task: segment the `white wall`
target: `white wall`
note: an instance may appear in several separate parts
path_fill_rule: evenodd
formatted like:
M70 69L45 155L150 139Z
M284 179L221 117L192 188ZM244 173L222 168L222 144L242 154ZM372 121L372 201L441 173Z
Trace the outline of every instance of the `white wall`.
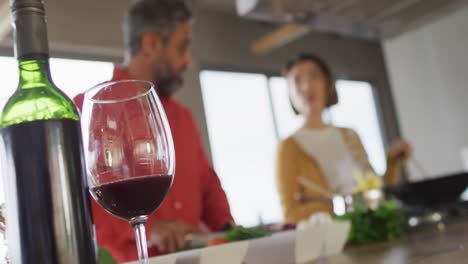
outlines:
M430 173L434 175L462 170L461 150L464 146L468 146L468 7L467 7L417 30L387 41L383 43L387 66L402 133L415 146L415 156ZM413 176L419 175L415 172Z

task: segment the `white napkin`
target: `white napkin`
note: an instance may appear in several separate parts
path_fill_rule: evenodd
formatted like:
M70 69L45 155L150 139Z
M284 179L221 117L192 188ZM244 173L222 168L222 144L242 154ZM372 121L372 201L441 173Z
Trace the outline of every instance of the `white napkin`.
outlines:
M298 223L297 228L298 230L302 230L307 228L309 227L313 227L319 225L324 225L332 222L333 221L329 213L323 212L319 212L312 214L307 220L303 220Z
M350 222L334 221L327 225L326 240L325 245L325 255L328 256L334 255L339 253L343 250L344 246L347 241L349 235L350 227Z
M242 264L246 255L249 243L246 240L241 242L230 243L226 244L217 246L208 247L201 250L200 259L200 264L217 264L221 263L226 264Z
M350 229L350 222L343 222L333 221L331 217L328 213L320 212L310 216L308 220L302 221L298 224L296 238L295 250L296 258L296 263L303 263L315 260L322 255L327 256L338 254L342 251L348 237Z
M304 229L297 231L296 236L295 251L295 255L296 263L304 263L315 260L317 258L321 255L326 235L327 230L325 225L319 225L313 226L309 225L304 227Z
M333 222L333 220L330 215L329 213L323 212L318 212L313 214L312 214L309 218L308 222L313 226L327 224Z

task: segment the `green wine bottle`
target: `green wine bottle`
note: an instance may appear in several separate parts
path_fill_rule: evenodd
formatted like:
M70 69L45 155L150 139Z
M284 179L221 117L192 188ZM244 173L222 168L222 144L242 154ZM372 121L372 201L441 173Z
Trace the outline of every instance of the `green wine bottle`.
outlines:
M9 257L12 263L40 263L65 264L96 263L96 248L87 183L85 172L79 116L77 109L71 100L54 85L50 75L48 59L48 43L43 0L11 0L11 9L14 27L15 51L19 66L20 78L17 90L8 100L0 118L0 137L4 154L2 158L5 184L8 248Z
M2 113L0 123L3 128L11 125L40 120L65 119L79 120L79 115L72 101L62 92L55 86L51 78L49 68L48 58L43 56L36 56L36 58L26 58L19 61L19 74L20 78L19 85L16 91L7 102Z

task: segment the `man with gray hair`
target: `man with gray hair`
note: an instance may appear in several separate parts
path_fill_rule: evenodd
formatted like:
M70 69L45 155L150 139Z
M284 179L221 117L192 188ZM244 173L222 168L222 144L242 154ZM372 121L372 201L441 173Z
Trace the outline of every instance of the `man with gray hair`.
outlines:
M133 2L124 21L125 59L123 65L115 66L112 80L135 79L151 81L156 84L158 94L165 109L174 139L176 158L176 173L172 187L161 207L147 221L150 256L173 252L186 246L185 235L192 233L199 233L203 227L209 231L219 231L233 223L227 199L219 180L211 165L203 148L197 126L190 111L172 98L175 91L181 86L183 74L192 61L190 46L192 38L191 12L183 0L141 0ZM94 200L92 206L96 227L98 244L110 250L114 257L120 262L135 260L137 256L133 231L127 223L112 216L103 210ZM83 94L75 98L76 105L82 108Z

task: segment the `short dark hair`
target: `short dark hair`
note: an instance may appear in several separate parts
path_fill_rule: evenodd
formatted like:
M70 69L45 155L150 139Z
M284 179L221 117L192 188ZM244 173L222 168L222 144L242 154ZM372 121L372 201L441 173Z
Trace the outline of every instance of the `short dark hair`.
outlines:
M334 105L338 103L338 98L336 89L335 84L335 79L333 74L330 68L326 62L320 57L310 53L300 53L288 61L285 65L283 69L283 76L286 76L291 70L294 66L300 63L305 62L311 62L315 64L319 67L326 79L328 83L327 90L327 99L326 106L329 107ZM298 114L299 112L294 106L291 101L291 105L295 113Z
M175 29L177 23L191 21L192 14L185 0L137 0L133 1L124 19L123 26L125 49L133 55L140 50L143 33L150 31L159 33L164 42L168 40Z

